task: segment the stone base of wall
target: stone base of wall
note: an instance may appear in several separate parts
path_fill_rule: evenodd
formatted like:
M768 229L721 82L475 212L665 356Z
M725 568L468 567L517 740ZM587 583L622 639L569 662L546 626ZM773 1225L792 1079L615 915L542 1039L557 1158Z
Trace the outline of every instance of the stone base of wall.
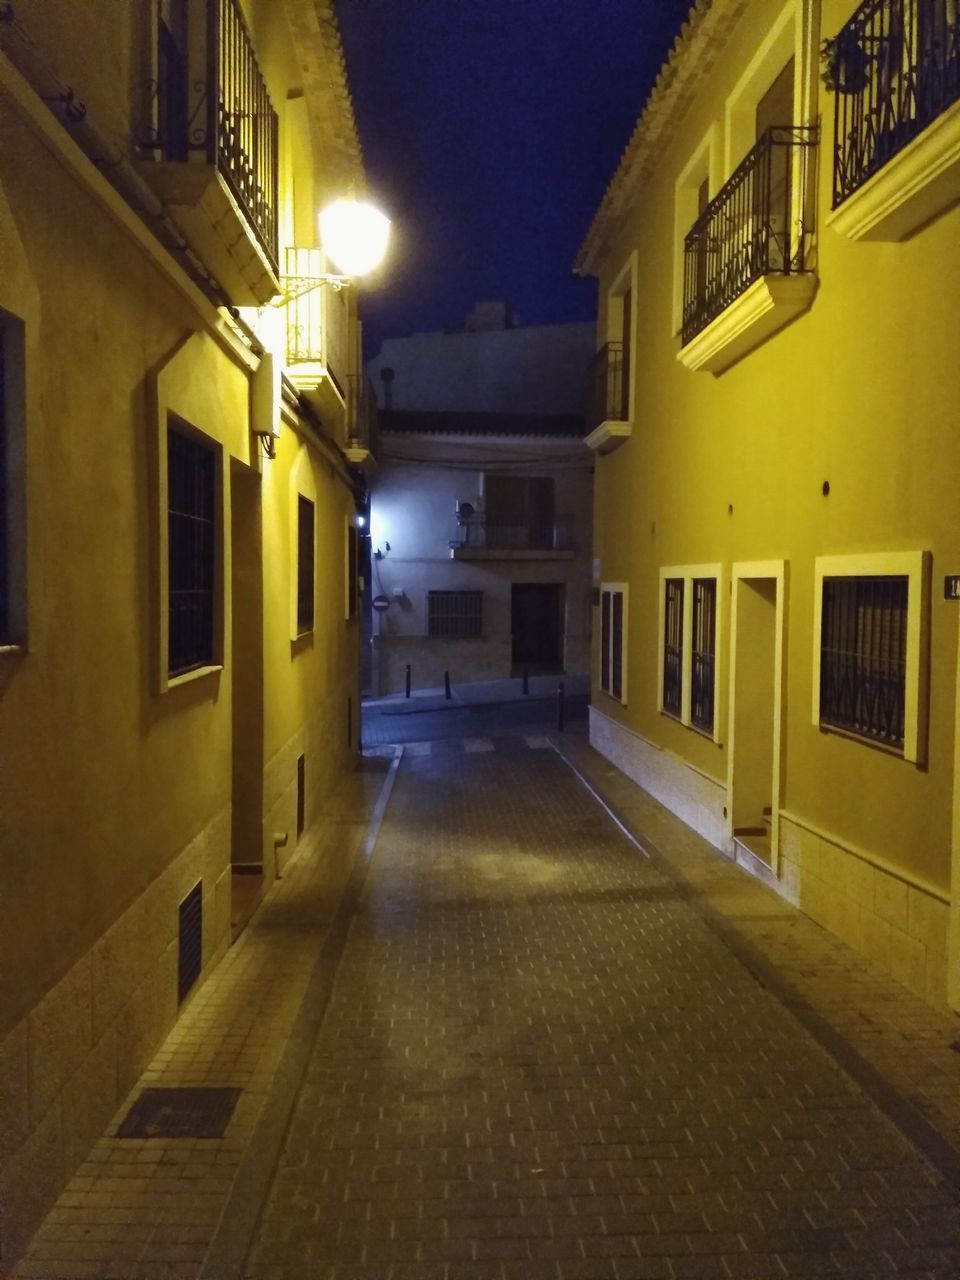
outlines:
M230 806L225 807L0 1044L0 1269L9 1266L23 1251L50 1206L107 1125L177 1019L178 905L200 879L203 885L203 974L210 971L228 948L230 933Z
M589 736L591 745L624 773L705 839L730 857L733 853L723 813L727 789L720 783L693 769L677 756L657 747L591 706L589 713Z
M888 974L936 1008L944 1009L947 999L949 904L923 887L911 883L875 863L868 855L826 834L815 832L792 815L780 812L780 893L836 936L881 966Z
M828 834L814 831L795 816L780 811L779 875L774 875L765 864L742 856L727 836L723 810L727 789L689 767L685 762L634 734L592 707L590 717L590 744L630 778L725 855L734 857L742 866L851 947L881 966L889 975L936 1008L943 1010L947 1003L949 905L933 891L910 882L878 864L866 853Z

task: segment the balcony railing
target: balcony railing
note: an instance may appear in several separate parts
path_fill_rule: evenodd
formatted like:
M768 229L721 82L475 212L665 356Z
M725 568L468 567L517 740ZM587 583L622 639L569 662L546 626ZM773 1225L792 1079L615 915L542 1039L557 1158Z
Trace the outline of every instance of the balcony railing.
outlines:
M833 208L839 205L960 97L960 7L955 0L865 0L829 45L827 74L836 94L834 146Z
M365 374L352 374L348 376L347 419L347 439L370 450L375 441L377 418L377 403L372 383Z
M629 414L629 387L623 343L618 341L610 341L598 350L589 367L588 385L587 429L590 433L606 421L627 421Z
M139 139L142 150L153 152L158 160L176 163L205 162L217 168L275 272L278 264L277 214L278 206L278 115L273 109L238 0L211 0L194 4L192 0L188 13L189 29L175 34L161 21L159 28L157 78L153 85L152 122Z
M465 551L531 552L541 551L556 552L571 552L575 550L571 529L566 521L532 522L521 524L493 524L481 517L464 526L461 539L450 543L451 549Z
M807 207L806 182L817 137L815 127L793 126L768 128L696 221L684 241L684 292L682 342L687 344L759 278L770 273L786 275L808 273L811 225Z

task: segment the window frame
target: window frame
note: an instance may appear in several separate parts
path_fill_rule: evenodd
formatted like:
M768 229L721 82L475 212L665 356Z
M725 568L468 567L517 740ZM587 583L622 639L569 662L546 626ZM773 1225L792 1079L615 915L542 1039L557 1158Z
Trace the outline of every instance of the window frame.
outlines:
M881 750L919 766L926 765L929 711L929 646L932 557L930 551L886 552L816 557L814 583L812 689L811 723L821 731ZM823 723L820 711L824 579L886 577L907 578L907 625L904 688L904 740L902 749L851 729Z
M659 572L657 683L657 708L660 714L718 744L723 741L723 720L725 701L720 695L719 681L722 668L724 605L727 592L725 571L722 563L662 566ZM715 601L713 639L713 724L708 728L696 723L693 717L694 616L695 583L711 579L715 581ZM667 582L683 580L681 648L681 697L679 714L666 707L664 700L666 600Z
M598 666L597 683L600 690L608 697L624 706L628 705L627 657L629 584L625 582L603 582L599 587L601 619L598 653ZM620 660L620 690L616 690L614 676L618 641ZM615 624L615 598L621 599L621 614L619 629ZM608 625L604 625L604 599L609 602Z

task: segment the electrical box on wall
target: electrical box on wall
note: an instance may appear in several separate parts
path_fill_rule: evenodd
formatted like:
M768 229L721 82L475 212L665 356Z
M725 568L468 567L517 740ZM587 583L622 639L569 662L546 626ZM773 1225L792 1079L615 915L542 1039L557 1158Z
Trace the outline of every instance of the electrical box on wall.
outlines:
M281 362L272 352L265 352L261 358L259 367L253 376L251 384L251 428L254 434L277 438L280 432L281 396Z

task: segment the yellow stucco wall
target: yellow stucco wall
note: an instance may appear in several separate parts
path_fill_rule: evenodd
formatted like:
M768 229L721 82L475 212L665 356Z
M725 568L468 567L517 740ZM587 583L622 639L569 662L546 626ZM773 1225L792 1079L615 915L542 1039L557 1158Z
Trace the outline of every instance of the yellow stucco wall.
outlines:
M832 166L833 99L819 86L821 137L817 187L817 294L809 311L718 376L686 369L676 359L680 339L672 333L674 182L712 124L724 121L724 104L767 31L772 6L753 3L639 190L632 193L631 212L605 251L600 279L600 341L607 335L605 303L607 291L634 249L639 251L639 297L633 350L636 410L631 441L597 461L594 540L605 580L630 582L630 704L623 708L598 691L595 705L604 714L726 786L727 750L657 712L658 570L663 565L784 559L787 565L782 808L945 894L949 890L957 627L956 605L942 600L942 576L960 569L956 504L960 459L956 431L960 208L948 210L910 239L899 243L852 242L827 226ZM815 556L913 550L932 551L933 581L930 626L929 764L918 766L867 744L820 731L811 718ZM824 3L821 37L835 32L851 13L851 4ZM721 648L729 654L730 610L724 601ZM717 678L718 699L726 703L729 674L723 664Z

